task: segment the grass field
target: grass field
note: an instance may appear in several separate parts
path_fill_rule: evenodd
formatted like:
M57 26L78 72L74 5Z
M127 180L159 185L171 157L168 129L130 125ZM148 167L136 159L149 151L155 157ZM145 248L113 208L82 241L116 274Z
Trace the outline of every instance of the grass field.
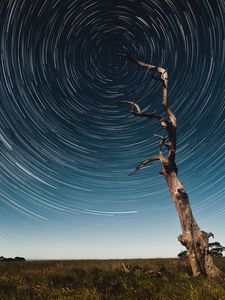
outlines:
M122 271L122 261L118 260L108 260L104 261L100 260L64 261L37 261L15 262L0 262L0 299L3 300L19 299L17 300L38 299L64 299L95 300L106 299L111 300L115 299L160 300L225 300L225 280L213 280L202 278L193 278L191 275L191 270L187 261L178 259L145 259L141 260L132 260L126 261L132 266L137 265L139 268L127 274ZM162 268L161 275L146 274L146 270ZM216 262L219 267L225 271L225 258L218 258Z

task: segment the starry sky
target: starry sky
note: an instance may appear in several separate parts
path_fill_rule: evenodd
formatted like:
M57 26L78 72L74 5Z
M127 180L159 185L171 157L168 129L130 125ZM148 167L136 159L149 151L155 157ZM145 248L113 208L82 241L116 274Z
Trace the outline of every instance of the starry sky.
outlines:
M160 164L156 161L132 176L127 176L137 164L147 157L157 154L158 140L153 133L164 134L155 121L134 117L126 105L112 105L115 101L135 99L142 109L152 112L163 113L160 105L162 90L161 83L150 77L147 71L117 55L125 54L146 62L167 68L169 73L169 103L177 118L177 160L180 178L189 195L194 214L202 230L214 232L216 240L225 245L225 171L224 155L225 53L225 0L202 0L106 0L2 0L0 4L0 165L0 256L24 256L29 259L53 259L173 257L183 248L176 239L181 231L176 212L163 177L159 174Z

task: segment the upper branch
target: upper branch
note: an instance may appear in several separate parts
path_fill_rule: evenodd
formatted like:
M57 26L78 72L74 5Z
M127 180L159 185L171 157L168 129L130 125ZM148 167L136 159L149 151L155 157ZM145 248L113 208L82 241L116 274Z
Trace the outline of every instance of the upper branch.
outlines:
M170 109L168 105L168 73L167 69L163 68L162 67L144 63L144 62L134 59L129 56L121 54L120 56L126 58L124 59L128 59L133 62L144 68L146 68L150 70L151 71L157 72L160 76L161 82L162 80L163 90L162 105L170 120L172 124L172 125L176 127L176 119L174 115Z
M161 115L156 113L150 112L143 112L138 104L134 102L135 98L135 91L133 90L134 95L132 100L122 100L114 102L114 104L122 103L131 106L131 112L136 116L157 119L160 123L162 128L166 128L168 136L165 138L161 136L157 135L160 139L159 148L159 155L150 157L142 161L129 175L132 175L152 161L161 161L163 168L161 174L165 175L169 172L177 172L177 168L175 160L176 150L176 119L168 104L168 70L162 67L144 63L144 62L134 59L129 56L122 54L118 55L118 56L128 59L142 67L154 72L158 73L160 77L153 76L153 78L162 81L162 86L163 94L161 103L166 113L169 120L167 120ZM168 155L164 157L163 149L164 145L168 151ZM109 107L107 104L101 107Z
M163 143L163 145L159 145L162 147L164 145L167 147L168 151L168 160L170 163L172 167L171 169L177 169L176 166L175 162L176 146L176 119L168 104L168 73L167 69L157 66L145 63L141 61L134 59L129 56L122 54L120 56L133 62L144 68L146 68L150 71L157 72L160 76L160 78L155 78L160 80L162 83L162 88L163 92L162 101L161 103L169 119L169 121L165 121L167 120L160 118L161 126L167 130L168 136L168 141L167 143ZM147 113L144 115L147 116Z
M118 103L123 103L127 104L131 106L133 115L140 117L153 118L158 119L162 127L165 128L167 127L168 123L163 116L155 113L146 112L142 112L142 111L139 105L131 101L126 100L123 100L115 102Z

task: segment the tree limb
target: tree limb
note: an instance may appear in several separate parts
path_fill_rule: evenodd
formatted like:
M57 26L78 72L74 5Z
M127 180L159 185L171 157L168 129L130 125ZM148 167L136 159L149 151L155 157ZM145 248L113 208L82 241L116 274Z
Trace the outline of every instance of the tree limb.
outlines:
M171 163L171 167L172 165L176 171L177 169L175 163L176 141L176 119L174 115L170 109L168 105L168 73L167 69L157 66L149 64L147 64L141 61L134 59L127 55L123 54L120 55L120 56L133 62L144 68L146 68L150 70L158 73L162 82L163 92L162 102L161 103L170 121L170 122L166 121L165 119L160 121L162 127L166 129L168 134L168 142L166 146L168 150L168 159ZM162 153L161 149L160 152Z
M144 68L147 68L152 71L159 73L161 81L162 81L163 85L163 92L162 105L170 120L174 127L175 125L176 127L176 119L174 115L170 109L168 105L168 73L167 69L163 68L162 67L144 63L144 62L131 58L131 57L124 54L120 54L119 56L129 60L135 63Z
M154 119L152 118L158 119L160 124L162 128L167 128L167 122L163 116L155 113L145 112L141 112L140 114L136 114L135 111L133 114L136 116L150 118Z
M144 160L131 172L128 176L132 175L145 166L149 163L153 161L155 161L160 160L160 156L154 156L150 157Z
M132 112L136 115L140 115L141 113L141 111L140 106L132 101L125 100L122 100L115 102L116 104L121 103L125 103L129 105L131 105L132 109Z
M125 103L131 106L132 107L132 111L133 115L140 117L153 118L158 119L163 129L167 127L167 122L164 118L164 117L158 114L154 113L146 112L142 112L139 105L135 103L132 101L124 100L119 101L115 102L116 104L121 103Z

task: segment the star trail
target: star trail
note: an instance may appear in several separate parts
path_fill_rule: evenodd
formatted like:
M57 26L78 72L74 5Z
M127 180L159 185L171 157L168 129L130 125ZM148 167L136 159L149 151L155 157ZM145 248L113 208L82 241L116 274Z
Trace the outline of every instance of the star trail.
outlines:
M16 244L22 256L27 251L24 246L31 241L23 237L23 247L17 243L19 237L31 234L29 228L39 237L44 230L46 240L52 245L58 243L75 250L73 240L82 244L80 237L92 234L96 236L96 248L110 236L117 247L117 238L134 240L138 235L138 242L145 251L140 252L138 246L131 252L124 243L123 256L158 256L158 251L151 248L150 238L155 245L154 234L158 229L161 234L170 236L171 250L162 252L161 256L176 255L177 247L176 237L180 230L175 210L163 178L159 173L160 163L153 163L132 176L127 177L131 170L146 157L157 154L158 140L153 133L163 134L163 130L154 121L136 118L127 106L112 104L119 100L135 100L145 111L161 113L161 83L150 77L148 71L121 58L119 54L129 55L144 62L167 68L169 73L169 103L177 118L177 160L180 178L188 192L193 211L200 226L214 232L222 244L225 231L224 215L225 211L224 195L225 189L224 135L225 77L225 0L178 0L126 0L122 1L58 0L3 0L0 4L0 34L1 38L0 69L0 138L1 167L0 214L2 219L0 237L3 250L13 253L12 245ZM61 233L70 232L72 237L50 242L54 233L54 225ZM84 253L83 257L104 256L93 247L93 252L73 250L73 258L78 252ZM106 257L120 256L119 252L112 252L106 247ZM28 256L37 257L35 250L31 249ZM132 237L132 230L139 231ZM40 232L36 232L36 227L41 227ZM55 254L63 257L61 251Z

